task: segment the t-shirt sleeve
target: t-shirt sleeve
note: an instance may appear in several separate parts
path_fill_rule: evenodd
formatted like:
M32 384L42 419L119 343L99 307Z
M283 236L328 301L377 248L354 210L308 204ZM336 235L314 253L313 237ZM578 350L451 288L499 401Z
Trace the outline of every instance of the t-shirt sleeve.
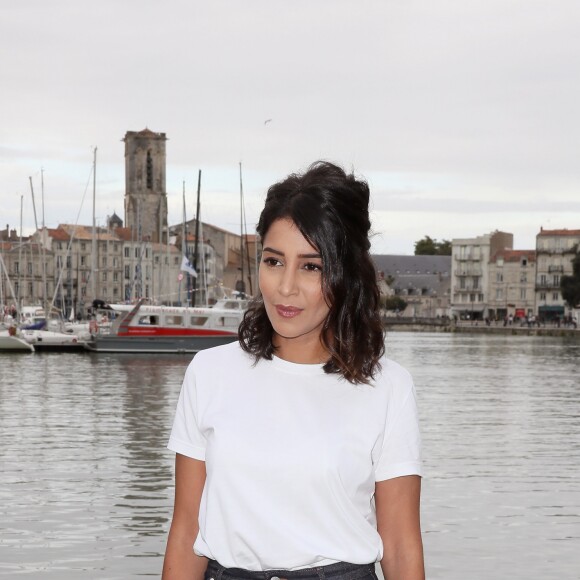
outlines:
M375 480L380 481L407 475L422 475L421 454L421 441L415 388L411 376L403 368L397 369L393 381L392 396L388 406L384 435L380 452L375 461Z
M168 445L168 449L189 457L200 460L205 460L205 456L206 440L199 427L198 416L198 395L196 387L196 380L194 366L192 362L186 371L177 405L174 421Z

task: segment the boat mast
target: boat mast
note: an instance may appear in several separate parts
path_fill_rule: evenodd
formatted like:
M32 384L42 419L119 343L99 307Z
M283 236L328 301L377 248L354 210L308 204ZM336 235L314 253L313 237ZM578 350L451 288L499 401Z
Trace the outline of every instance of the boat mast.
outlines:
M18 313L22 312L21 311L21 283L22 261L22 250L23 238L22 234L23 220L23 195L20 196L20 228L19 247L18 260L19 258L18 281L18 290L16 298L17 302Z
M96 224L96 169L97 147L94 148L93 171L93 195L92 218L92 260L91 264L92 272L91 276L93 301L97 298L97 247Z
M242 294L245 298L244 266L244 242L243 219L243 195L242 172L242 164L240 160L239 165L240 191L240 247L241 279L239 284L236 284L236 290Z
M186 215L185 192L185 181L183 181L182 193L183 203L182 228L182 256L186 256ZM180 278L179 289L179 306L183 305L182 304L181 295L181 280ZM183 279L183 274L180 273Z
M199 231L200 221L200 196L201 174L201 170L199 170L198 173L197 199L196 202L196 216L195 235L194 250L193 267L196 272L198 271L198 254L199 248L198 244L200 229ZM193 276L192 279L192 283L193 287L191 299L191 306L194 307L196 302L197 281L197 277Z
M251 268L247 234L247 226L246 221L244 197L242 179L242 165L240 161L240 207L241 217L240 221L241 237L241 260L242 264L241 275L242 281L244 281L244 245L245 247L245 257L247 262L248 276L249 294L252 295L253 293L251 273ZM244 286L244 294L245 292L245 282L243 282Z
M46 294L47 296L46 279L46 262L44 254L44 243L40 240L39 249L39 254L42 264L42 278L43 290L42 295L43 307L45 311L45 315L48 321L49 314L47 311L47 301ZM29 180L30 184L32 200L33 204L33 210L35 223L35 227L38 233L38 225L34 193L33 185L31 176L29 176ZM43 228L42 235L44 236L45 233Z

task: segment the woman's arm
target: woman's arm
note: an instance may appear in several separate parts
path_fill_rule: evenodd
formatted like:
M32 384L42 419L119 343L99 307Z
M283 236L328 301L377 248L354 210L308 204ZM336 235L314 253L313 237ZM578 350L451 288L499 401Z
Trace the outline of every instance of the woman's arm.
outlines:
M207 564L207 559L196 555L193 550L193 545L199 530L198 518L200 503L206 477L205 462L187 457L176 453L175 472L175 497L173 518L168 538L163 568L162 580L202 580Z
M375 497L378 531L382 539L384 551L381 565L385 580L424 580L425 576L422 543L420 525L420 500L421 478L416 475L410 475L377 482L375 488Z

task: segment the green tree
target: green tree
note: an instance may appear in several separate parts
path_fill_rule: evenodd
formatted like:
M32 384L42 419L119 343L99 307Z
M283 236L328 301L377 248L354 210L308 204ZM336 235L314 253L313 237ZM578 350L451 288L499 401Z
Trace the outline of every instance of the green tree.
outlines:
M427 235L423 238L415 242L415 255L437 255L437 250L436 241Z
M573 270L573 276L562 276L560 286L563 298L571 309L580 306L580 253L577 253L572 262Z
M427 235L425 237L419 240L414 243L415 249L415 255L451 255L451 240L446 240L438 241Z
M445 240L445 239L440 242L438 242L438 255L446 255L451 256L452 254L452 244L450 240Z

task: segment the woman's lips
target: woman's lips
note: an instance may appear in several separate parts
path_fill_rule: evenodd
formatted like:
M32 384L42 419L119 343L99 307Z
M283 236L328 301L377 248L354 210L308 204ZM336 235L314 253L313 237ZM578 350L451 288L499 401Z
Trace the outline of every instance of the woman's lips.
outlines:
M302 309L290 306L280 305L276 305L276 310L278 314L282 317L287 318L292 318L296 316L302 312Z

